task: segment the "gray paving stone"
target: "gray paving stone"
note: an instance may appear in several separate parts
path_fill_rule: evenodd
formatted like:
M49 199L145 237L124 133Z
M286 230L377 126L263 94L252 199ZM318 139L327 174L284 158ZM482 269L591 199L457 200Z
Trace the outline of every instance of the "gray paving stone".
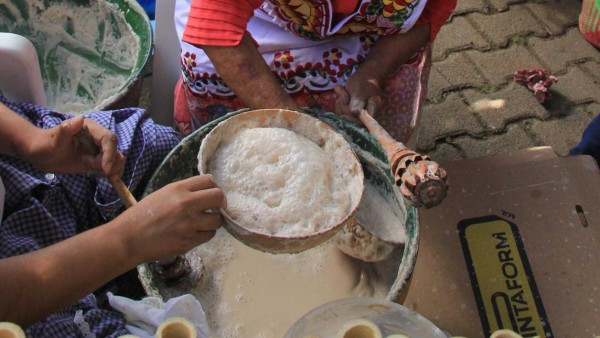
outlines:
M446 143L442 143L437 145L434 149L425 153L437 162L443 164L443 163L455 160L463 159L466 157L463 153L461 149L450 144Z
M431 69L428 83L428 87L427 100L430 102L434 102L440 100L444 91L445 90L451 88L452 84L444 77L443 78L442 74L437 70L435 62Z
M484 124L486 128L492 132L496 133L505 129L506 125L513 121L529 118L546 119L550 117L547 111L524 86L513 84L502 90L495 93L486 94L473 90L468 90L463 93L471 108Z
M478 12L489 13L492 7L484 0L459 0L457 3L457 7L453 13L453 17L454 16L466 13L474 12Z
M435 63L434 66L440 73L443 76L449 81L454 88L461 88L471 86L482 86L486 81L473 62L463 53L452 53L445 60Z
M527 68L541 66L539 62L529 50L526 46L520 45L515 45L507 48L488 52L472 51L465 52L470 58L476 64L490 84L497 85L501 85L512 81L512 77L515 71L520 68Z
M524 2L526 0L491 0L490 2L494 8L496 10L501 12L506 11L508 10L510 5Z
M546 30L524 5L513 5L508 11L491 15L486 15L478 13L473 13L469 15L479 31L484 32L496 46L504 47L509 43L511 38L515 36L521 36L533 34L539 36L545 36L548 34ZM498 2L493 0L492 3Z
M469 158L490 155L502 152L507 152L532 147L536 145L520 125L515 123L508 126L508 127L505 133L492 135L479 139L467 136L462 136L452 139L452 143L460 147L464 153Z
M451 22L444 25L437 36L433 49L433 60L436 61L443 59L451 52L468 49L488 50L492 47L467 19L464 17L455 17Z
M447 96L446 100L439 104L431 104L424 107L420 123L421 125L419 133L417 148L427 150L434 149L436 140L444 138L448 136L466 132L476 134L484 132L484 128L477 120L468 107L460 98L457 93L452 93Z
M530 2L525 5L544 23L544 24L550 33L556 35L564 33L566 28L572 26L577 26L579 15L581 11L581 1L575 0L547 0L542 2Z
M533 120L524 123L525 130L527 130L540 145L545 145L552 146L559 155L567 155L570 149L578 143L584 130L591 120L588 114L578 109L576 112L563 118L544 122Z
M600 80L600 62L590 61L586 62L578 65L578 67L582 69L586 75L587 75L595 79ZM598 98L599 100L600 102L600 98Z
M592 101L600 102L600 81L586 74L582 69L577 66L569 67L567 74L558 77L558 82L552 86L552 91L559 95L563 96L573 104Z
M581 106L581 107L589 116L593 118L600 114L600 103L593 102L593 103L586 104Z
M533 37L529 39L528 44L529 46L551 72L558 73L564 72L567 64L585 60L592 60L599 61L600 53L584 39L577 28L570 28L565 35L554 38L542 39Z

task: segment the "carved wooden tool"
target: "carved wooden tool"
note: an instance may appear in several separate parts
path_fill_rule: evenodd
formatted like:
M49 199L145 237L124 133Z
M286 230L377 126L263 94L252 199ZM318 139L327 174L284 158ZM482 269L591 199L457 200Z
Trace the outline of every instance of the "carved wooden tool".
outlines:
M423 207L430 208L440 203L446 195L447 185L446 183L447 177L446 171L433 161L427 156L421 155L409 149L403 144L393 139L377 121L363 108L358 116L370 132L378 141L382 146L388 158L392 174L404 197L410 201L415 207Z
M446 195L447 185L446 183L447 177L446 171L433 161L427 156L421 155L409 149L403 144L393 139L377 121L368 113L366 109L362 109L359 115L360 119L370 132L378 141L382 146L388 158L390 165L390 169L397 185L405 198L410 201L413 206L429 208L438 204L443 200ZM339 96L345 89L337 85L334 90Z
M192 273L191 265L185 256L178 256L149 263L150 268L159 276L169 283L175 283L180 281ZM126 208L130 208L138 202L121 179L122 178L118 178L108 180L119 196ZM77 135L78 140L83 150L88 154L95 156L99 153L100 149L98 147L92 140L86 125L84 125L82 129Z

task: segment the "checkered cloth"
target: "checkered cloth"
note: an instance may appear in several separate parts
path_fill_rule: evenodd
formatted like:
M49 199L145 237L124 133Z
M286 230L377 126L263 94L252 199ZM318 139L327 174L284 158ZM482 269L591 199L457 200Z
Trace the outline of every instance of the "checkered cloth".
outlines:
M0 175L6 187L6 197L2 222L0 226L0 258L31 252L66 239L79 233L102 224L116 216L123 207L117 195L106 179L90 177L83 175L61 175L37 171L31 164L16 158L0 155ZM119 150L127 157L123 179L138 198L154 170L166 155L179 141L178 135L170 128L157 125L147 118L143 110L134 108L94 113L86 116L114 132L119 140ZM126 333L124 317L118 312L99 307L94 294L89 294L74 304L27 328L27 335L35 337L80 337L82 333L74 321L75 313L81 309L85 321L90 325L90 330L98 337L117 337ZM16 104L8 101L0 95L0 101L40 128L53 128L69 117L32 104Z

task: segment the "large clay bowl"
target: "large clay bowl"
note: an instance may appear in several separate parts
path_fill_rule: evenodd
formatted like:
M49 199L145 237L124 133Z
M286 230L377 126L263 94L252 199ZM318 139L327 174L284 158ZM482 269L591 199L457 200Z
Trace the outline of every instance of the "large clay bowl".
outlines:
M308 235L286 237L262 233L253 230L252 224L243 224L231 217L225 209L220 210L225 220L225 227L228 232L245 244L258 250L271 253L296 253L312 248L331 238L349 220L359 205L364 188L364 178L362 168L354 152L344 138L331 127L318 119L296 111L273 109L264 109L246 112L227 119L215 127L206 137L202 143L198 157L198 171L202 174L209 174L208 167L211 159L219 147L241 130L247 128L277 127L287 129L305 137L321 147L329 156L342 176L348 178L345 183L350 192L350 211L341 221L322 230ZM324 143L332 139L338 146L334 149L323 147Z
M245 112L245 110L239 110L228 114L208 123L186 137L168 154L152 176L144 192L145 196L165 186L170 183L185 179L198 174L197 168L198 164L197 155L201 144L208 133L224 120ZM370 180L379 185L386 184L390 190L394 190L394 181L390 174L386 156L378 142L364 129L334 114L312 109L305 109L304 112L326 123L343 135L355 151L360 153L363 158L368 157L379 167L381 175L369 175L370 171L364 171L365 179ZM399 225L405 228L406 240L395 280L391 281L390 289L385 299L401 303L410 285L410 278L417 258L419 243L419 231L418 210L402 199L401 194L397 193L399 203L405 204L407 215L405 222ZM139 278L148 296L162 297L165 291L145 263L138 267Z

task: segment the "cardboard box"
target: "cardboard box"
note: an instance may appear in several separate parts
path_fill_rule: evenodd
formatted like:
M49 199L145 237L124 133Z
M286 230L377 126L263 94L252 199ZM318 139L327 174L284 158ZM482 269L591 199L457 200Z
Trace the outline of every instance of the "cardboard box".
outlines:
M542 147L488 157L457 161L443 164L448 172L450 188L448 196L442 204L430 210L420 210L420 248L411 283L404 304L426 317L447 333L468 337L485 337L500 327L511 328L524 336L559 337L594 337L600 333L600 172L593 158L586 156L559 158L550 147Z

